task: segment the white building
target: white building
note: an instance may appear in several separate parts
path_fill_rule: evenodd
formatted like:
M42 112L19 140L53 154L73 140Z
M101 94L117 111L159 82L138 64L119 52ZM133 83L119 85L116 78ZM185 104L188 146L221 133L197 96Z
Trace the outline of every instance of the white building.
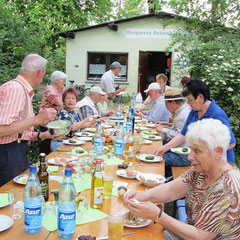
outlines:
M169 79L169 85L174 86L179 86L180 79L173 75L172 67L177 55L172 51L166 52L166 48L168 47L171 40L171 33L175 32L178 28L181 28L181 24L171 24L164 28L164 23L173 17L174 15L160 11L158 15L150 14L140 16L101 24L59 33L61 37L65 37L67 50L66 55L66 72L69 80L74 80L76 84L80 84L88 87L93 84L97 84L103 73L109 69L110 64L114 61L118 61L122 64L123 68L119 76L115 79L116 83L127 85L127 92L130 93L139 91L143 92L151 82L155 82L155 76L160 73L165 73Z

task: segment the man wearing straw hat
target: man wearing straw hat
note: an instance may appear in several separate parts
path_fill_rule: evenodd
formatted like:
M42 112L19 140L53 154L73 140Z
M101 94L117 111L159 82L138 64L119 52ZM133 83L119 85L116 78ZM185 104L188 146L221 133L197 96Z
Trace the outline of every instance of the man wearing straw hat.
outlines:
M174 115L173 125L171 127L168 125L160 125L156 127L157 132L160 134L164 134L166 138L164 139L163 143L166 143L172 139L180 133L182 129L190 111L190 110L187 104L185 104L185 99L186 98L181 95L181 91L179 89L173 88L174 89L170 89L166 90L164 98L166 104L166 108ZM165 175L170 176L171 174L171 166L183 165L184 164L189 165L189 160L188 162L187 155L180 155L169 151L165 153L163 157L165 161ZM186 147L186 146L185 142L183 145L179 146L180 147Z

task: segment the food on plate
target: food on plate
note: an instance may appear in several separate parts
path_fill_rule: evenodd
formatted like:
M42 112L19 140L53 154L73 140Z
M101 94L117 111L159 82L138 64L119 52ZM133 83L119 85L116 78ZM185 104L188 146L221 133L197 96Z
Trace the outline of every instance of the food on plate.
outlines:
M118 168L127 169L128 168L128 164L124 163L120 164L118 164Z
M77 153L79 154L84 153L84 150L77 149L76 152Z
M88 136L89 134L85 132L82 132L82 136Z
M109 136L106 136L104 142L107 143L108 143L112 142L112 138L111 135L107 135Z
M55 163L60 163L61 162L61 158L59 157L55 157L54 159Z
M26 184L28 179L28 176L25 177L21 179L19 179L19 182L23 184Z
M130 167L129 167L126 172L126 175L130 177L133 176L133 172L134 173L132 168Z
M92 237L91 235L80 235L82 236L78 236L78 240L96 240L96 237Z
M72 173L75 173L75 171L73 167L74 167L74 164L72 162L68 162L70 163L66 164L66 168L71 168L72 169Z
M124 224L137 226L140 225L141 225L147 221L147 220L144 219L136 216L134 216L130 211L128 212L124 215Z
M118 195L119 197L123 197L126 192L127 192L127 188L123 186L119 186L121 187L118 187Z
M150 139L155 139L155 136L149 136Z
M182 152L188 152L188 148L187 147L183 147L182 150Z
M154 156L153 155L149 155L145 157L147 158L145 159L150 160L154 160Z
M70 138L69 143L76 143L78 141L71 139Z

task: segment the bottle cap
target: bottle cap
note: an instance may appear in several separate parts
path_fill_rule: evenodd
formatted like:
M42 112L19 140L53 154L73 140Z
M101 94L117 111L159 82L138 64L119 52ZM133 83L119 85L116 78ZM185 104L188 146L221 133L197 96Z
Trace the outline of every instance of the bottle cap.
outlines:
M96 164L101 164L101 160L97 159L99 160L96 160Z
M65 171L65 176L69 176L67 177L72 176L72 169L68 168L66 168Z
M120 126L123 126L123 122L120 122Z
M34 165L30 165L30 173L36 173L37 171L37 167Z
M101 121L98 121L97 123L98 125L101 124Z
M39 157L46 157L46 154L45 153L41 153L40 152Z

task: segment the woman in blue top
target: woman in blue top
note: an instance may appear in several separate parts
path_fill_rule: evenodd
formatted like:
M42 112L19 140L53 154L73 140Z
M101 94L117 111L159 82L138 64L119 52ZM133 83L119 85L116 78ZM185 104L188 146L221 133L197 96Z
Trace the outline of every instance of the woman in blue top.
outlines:
M188 160L186 155L181 155L171 152L170 149L173 148L178 147L185 142L185 136L187 131L188 125L199 120L206 118L211 118L220 120L224 124L228 127L230 131L231 137L227 153L227 158L228 162L234 163L234 153L233 149L236 143L233 133L230 127L229 120L226 114L215 102L210 96L210 92L208 87L203 81L195 79L191 79L186 85L184 89L182 94L187 98L188 103L192 109L188 116L184 126L180 134L175 137L169 142L156 150L153 154L163 156L165 163L166 169L172 166L184 166L192 164Z
M76 90L72 88L68 88L70 89L65 90L62 96L62 99L64 104L64 108L60 110L57 114L57 118L60 120L67 120L71 122L70 134L67 136L71 137L75 132L79 132L83 128L92 126L95 122L96 118L95 116L89 116L85 119L81 119L79 114L74 108L78 100L78 94ZM58 147L62 145L64 143L61 141L55 140L51 140L51 151L56 151Z

